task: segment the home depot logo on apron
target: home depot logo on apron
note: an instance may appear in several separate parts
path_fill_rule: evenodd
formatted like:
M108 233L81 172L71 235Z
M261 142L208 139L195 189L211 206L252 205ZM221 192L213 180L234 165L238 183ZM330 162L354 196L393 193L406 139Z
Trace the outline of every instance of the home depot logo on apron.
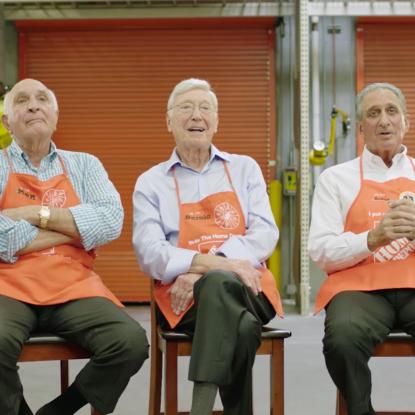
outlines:
M415 243L404 237L379 248L371 255L361 262L352 267L330 274L323 283L316 298L315 311L317 313L328 304L337 293L345 291L368 291L397 288L415 288ZM375 228L389 210L388 201L402 198L411 199L415 198L415 181L407 178L399 178L380 183L364 179L362 159L360 157L360 191L347 214L344 232L361 233ZM413 162L409 159L414 173L415 169Z
M245 223L243 213L231 179L227 164L223 162L224 166L232 191L217 192L197 202L191 203L181 203L179 186L173 167L173 173L180 214L180 221L178 241L178 246L187 249L196 250L204 254L215 254L222 244L233 235L245 235ZM180 315L175 315L172 309L169 289L172 284L163 285L156 281L154 295L158 306L172 328L176 326L194 303L194 299ZM272 273L265 266L260 269L262 275L261 282L264 293L279 316L283 315L281 303Z
M97 296L106 298L114 302L117 306L122 306L118 299L107 289L99 277L92 269L95 256L93 252L87 252L82 248L76 247L69 244L65 244L20 256L16 263L0 263L0 294L28 303L40 305L57 304L77 299ZM51 207L62 207L67 208L81 203L71 183L62 159L58 156L64 173L42 182L32 175L15 173L8 152L4 148L3 152L8 162L10 170L8 180L0 201L0 210L31 205L47 205Z

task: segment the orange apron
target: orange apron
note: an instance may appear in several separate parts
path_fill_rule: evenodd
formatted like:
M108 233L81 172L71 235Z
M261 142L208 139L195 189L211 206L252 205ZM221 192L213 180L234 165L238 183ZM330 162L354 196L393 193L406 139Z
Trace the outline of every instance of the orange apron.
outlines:
M367 291L398 288L415 288L415 241L410 241L406 238L401 238L377 249L363 261L352 267L330 274L323 283L316 298L315 311L317 313L328 304L337 293L345 291ZM360 157L360 177L361 185L359 193L353 203L347 214L344 232L352 232L357 234L375 228L389 209L387 201L400 199L405 192L415 193L415 181L407 178L398 178L382 183L364 179L362 160ZM415 173L415 168L413 162L409 160Z
M122 306L118 299L106 288L100 278L92 269L95 256L93 251L87 252L83 249L67 244L57 246L20 256L15 264L0 262L0 294L29 303L39 305L56 304L82 298L99 296L109 299L118 306ZM7 151L3 150L4 154L8 161L10 170L8 180L0 201L0 210L30 205L47 205L51 207L67 208L73 206L78 205L80 201L71 183L62 159L58 156L64 173L42 182L32 175L15 173Z
M178 241L178 246L187 249L196 250L201 253L214 255L222 244L233 235L245 235L245 223L242 209L234 188L227 165L223 162L232 191L217 192L195 203L181 203L179 186L173 167L173 173L180 214L180 223ZM169 289L173 283L164 285L159 282L156 282L154 295L158 306L172 328L176 326L194 303L194 299L180 315L175 315L172 309ZM272 273L263 264L260 270L262 275L261 282L264 293L279 316L283 316L283 312L279 295Z

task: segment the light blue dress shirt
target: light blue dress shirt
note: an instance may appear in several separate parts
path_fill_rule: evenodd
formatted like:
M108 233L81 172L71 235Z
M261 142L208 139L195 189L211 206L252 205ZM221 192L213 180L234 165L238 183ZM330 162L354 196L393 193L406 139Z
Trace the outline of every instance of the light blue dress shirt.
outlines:
M124 214L119 194L110 180L102 164L96 157L86 153L73 152L57 149L55 144L51 143L51 151L41 162L40 167L35 167L14 140L7 150L12 163L14 172L35 175L39 180L44 181L63 173L62 167L57 154L61 157L68 173L69 178L80 200L80 204L70 208L80 235L82 244L86 250L95 248L117 238L121 232ZM14 221L0 213L0 260L4 262L14 262L18 259L15 253L31 243L38 236L39 229L25 220ZM10 169L5 155L0 150L0 193L2 194L6 186Z
M257 267L270 256L278 240L278 229L275 223L270 206L265 182L258 164L250 157L222 152L212 145L210 160L200 173L184 165L174 149L170 159L153 167L141 175L137 180L133 196L134 213L133 234L133 244L141 269L148 275L165 283L172 282L178 275L188 272L196 251L177 247L179 231L179 209L172 169L174 167L180 190L180 196L182 203L196 202L214 193L232 190L224 168L223 161L227 163L232 181L244 214L246 229L246 234L242 236L231 236L218 250L228 258L249 260L253 266Z

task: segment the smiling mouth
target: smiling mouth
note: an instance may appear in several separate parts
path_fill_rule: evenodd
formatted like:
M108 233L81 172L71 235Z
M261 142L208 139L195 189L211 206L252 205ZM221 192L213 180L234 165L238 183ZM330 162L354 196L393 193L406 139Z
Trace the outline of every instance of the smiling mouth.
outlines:
M188 131L191 132L200 132L200 133L205 131L205 129L201 127L191 127L193 128L189 128Z

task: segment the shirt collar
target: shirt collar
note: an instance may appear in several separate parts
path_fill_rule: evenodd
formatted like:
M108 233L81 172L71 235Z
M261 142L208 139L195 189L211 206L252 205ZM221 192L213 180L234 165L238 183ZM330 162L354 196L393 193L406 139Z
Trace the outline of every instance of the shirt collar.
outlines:
M389 169L380 157L370 152L365 145L362 156L364 161L377 168ZM401 151L396 154L395 155L392 160L392 166L390 167L399 166L406 161L407 157L407 147L403 145L401 147Z
M29 158L27 156L14 139L9 147L9 154L13 157L22 158L25 162L29 162ZM57 148L54 142L52 140L49 153L46 157L51 161L57 156Z
M175 148L172 153L170 158L167 161L165 165L165 173L167 174L171 169L177 165L181 166L186 167L181 161L177 153ZM212 144L211 145L211 154L208 163L209 166L213 161L213 160L218 159L223 160L229 162L230 158L228 154L220 151Z

